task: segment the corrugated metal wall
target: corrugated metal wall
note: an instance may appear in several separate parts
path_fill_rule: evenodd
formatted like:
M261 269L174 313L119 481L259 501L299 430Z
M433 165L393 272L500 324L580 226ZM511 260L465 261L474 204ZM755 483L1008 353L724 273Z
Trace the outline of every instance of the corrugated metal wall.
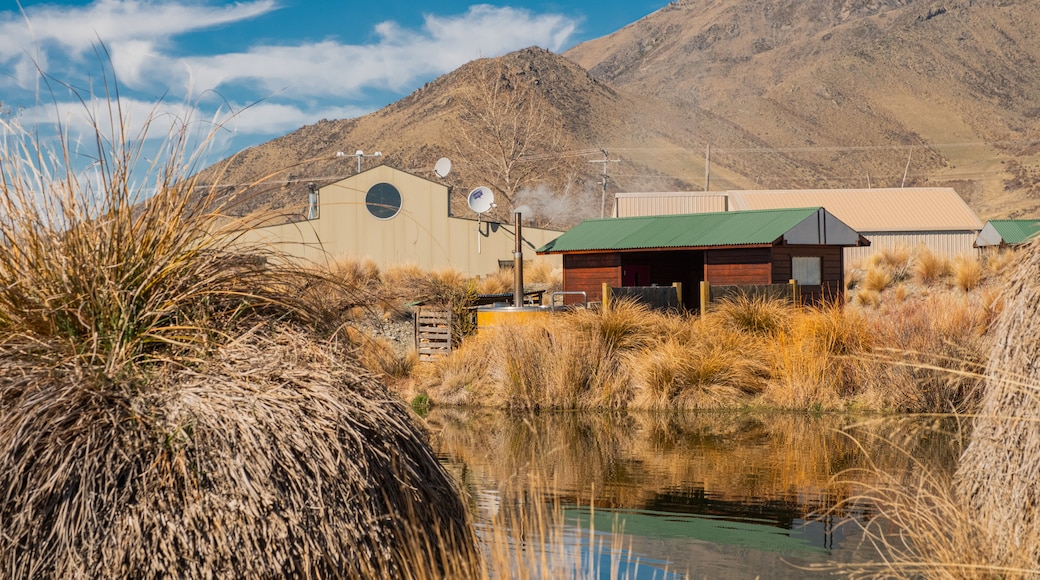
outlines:
M664 215L704 213L722 212L727 211L727 196L723 194L656 193L639 193L637 194L618 194L615 199L615 206L614 217L634 217Z
M973 232L925 232L917 233L911 232L889 233L862 233L872 244L868 247L845 248L845 260L846 268L863 267L868 258L883 248L895 249L902 247L914 251L923 245L937 255L951 259L961 255L978 255L979 250L973 246L977 234Z

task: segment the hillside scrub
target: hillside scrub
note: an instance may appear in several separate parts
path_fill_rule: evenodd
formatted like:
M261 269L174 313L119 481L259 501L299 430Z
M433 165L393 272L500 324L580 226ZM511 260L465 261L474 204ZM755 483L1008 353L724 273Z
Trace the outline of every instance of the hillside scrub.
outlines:
M198 187L192 176L199 156L187 123L173 127L156 162L144 159L145 133L132 136L117 100L91 118L96 136L91 170L80 176L66 135L57 136L57 150L15 125L5 124L0 169L0 472L0 575L9 578L242 577L435 577L448 560L479 563L473 531L456 488L401 402L365 369L329 303L314 300L313 288L343 287L333 277L289 265L273 250L242 247L233 233L243 225L227 218L217 191Z

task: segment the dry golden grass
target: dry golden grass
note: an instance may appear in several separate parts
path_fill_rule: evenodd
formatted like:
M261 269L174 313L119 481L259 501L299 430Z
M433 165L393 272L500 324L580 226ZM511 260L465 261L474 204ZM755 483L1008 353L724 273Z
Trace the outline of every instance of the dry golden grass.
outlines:
M58 140L57 151L0 117L4 132L0 186L0 441L0 573L4 578L247 577L408 577L421 570L438 571L445 559L476 559L475 540L456 487L399 401L358 365L355 350L328 338L340 325L313 290L338 286L333 276L293 267L275 250L248 247L238 241L216 191L195 187L193 153L186 150L194 135L193 122L176 128L149 174L139 175L145 134L131 141L118 101L95 111L96 149L89 183L82 182L66 142ZM439 539L414 552L402 541L409 533Z
M872 267L866 271L863 281L861 285L861 290L869 292L875 292L879 293L885 290L892 283L893 279L892 273L887 269L883 267Z
M787 301L773 299L763 296L754 296L740 295L732 299L724 300L715 305L711 311L711 316L718 318L728 325L737 330L757 334L772 335L783 330L796 309Z
M915 255L913 269L917 280L923 284L933 284L939 281L950 273L950 262L944 257L939 255L922 246Z
M898 302L902 302L906 300L908 296L909 292L907 288L906 284L900 283L895 287L892 298Z
M562 268L555 268L549 261L543 260L535 260L529 266L525 264L524 274L525 280L533 284L539 284L551 289L557 289L562 288Z
M1014 267L1015 262L1021 257L1021 252L1010 248L1000 248L995 250L985 251L982 256L982 260L987 274L992 275L999 276L1005 273Z
M1040 473L1040 415L1040 376L1036 362L1040 357L1036 311L1040 303L1040 253L1035 242L1029 245L1013 272L1005 289L1006 305L994 325L994 343L986 369L986 387L970 443L964 454L958 475L957 488L976 524L991 540L986 554L989 564L998 567L1019 567L1027 564L1034 578L1040 565L1040 500L1036 483Z
M878 249L871 258L870 265L875 268L883 269L893 274L893 277L900 280L906 277L911 258L911 251L906 245L900 245L895 247L883 247Z
M943 294L879 309L873 323L873 333L877 346L871 356L874 366L885 370L885 374L870 382L870 386L877 389L875 395L887 401L885 407L907 412L969 412L977 407L981 393L982 373L991 343L987 333L991 319L984 310L954 295Z
M876 290L862 288L856 292L854 296L854 302L862 306L876 307L880 304L881 298L880 293Z
M864 275L864 270L857 268L847 268L845 274L845 279L844 283L847 293L857 288L862 283Z
M495 294L510 293L514 291L514 274L512 269L500 269L495 272L481 278L479 284L479 293L484 294Z
M829 308L805 310L794 317L788 329L778 335L774 343L775 353L771 379L763 397L773 405L790 409L817 410L838 408L852 397L867 377L861 357L870 352L874 341L872 330L863 316L857 312L834 306Z
M958 256L953 262L951 268L953 280L955 287L966 293L978 287L982 282L984 278L984 269L982 264L978 258L974 256Z

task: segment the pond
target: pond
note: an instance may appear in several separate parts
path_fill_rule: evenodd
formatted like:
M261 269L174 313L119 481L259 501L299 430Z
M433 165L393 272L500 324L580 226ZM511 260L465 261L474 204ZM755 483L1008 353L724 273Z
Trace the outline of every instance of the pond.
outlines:
M498 508L511 497L554 505L563 521L561 542L579 563L583 576L606 578L827 578L833 573L819 568L823 564L877 560L877 551L862 540L860 524L875 516L871 504L855 500L869 481L869 472L848 473L868 466L867 458L889 472L909 471L922 464L950 470L955 464L961 440L940 419L918 418L863 419L850 416L736 412L730 413L641 414L551 413L519 416L498 411L436 408L427 416L437 454L456 476L478 517L477 528L486 531Z

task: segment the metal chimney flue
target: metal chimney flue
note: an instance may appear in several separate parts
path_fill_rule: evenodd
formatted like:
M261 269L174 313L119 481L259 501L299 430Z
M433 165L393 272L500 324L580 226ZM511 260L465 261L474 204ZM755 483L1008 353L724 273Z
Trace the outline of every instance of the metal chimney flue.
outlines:
M514 233L515 237L514 258L514 307L522 307L524 295L523 288L523 273L522 252L521 213L514 211Z

